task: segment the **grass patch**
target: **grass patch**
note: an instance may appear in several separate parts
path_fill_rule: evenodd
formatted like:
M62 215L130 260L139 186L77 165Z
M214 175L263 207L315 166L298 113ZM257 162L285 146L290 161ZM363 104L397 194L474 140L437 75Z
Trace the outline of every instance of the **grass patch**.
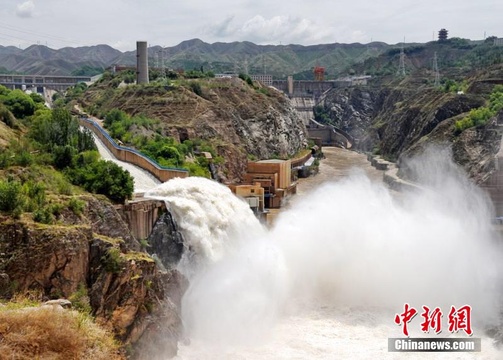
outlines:
M147 253L141 252L129 252L123 255L128 260L133 260L150 262L154 262L154 260Z
M33 308L11 309L7 306L0 308L0 354L3 359L62 359L105 360L122 359L118 354L118 345L109 333L95 324L90 316L74 311L58 311L51 308Z

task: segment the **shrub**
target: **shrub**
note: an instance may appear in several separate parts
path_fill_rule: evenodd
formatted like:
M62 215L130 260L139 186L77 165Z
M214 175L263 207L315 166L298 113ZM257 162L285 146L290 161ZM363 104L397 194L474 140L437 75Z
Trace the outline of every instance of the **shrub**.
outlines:
M249 75L241 73L240 75L239 73L239 78L245 81L248 85L253 87L253 81Z
M503 109L503 86L497 85L493 90L490 96L488 106L482 107L476 109L472 109L466 117L461 120L455 122L455 132L458 134L465 130L474 126L480 126L484 125L493 117L500 111Z
M25 210L30 212L44 205L46 200L45 192L45 188L43 184L39 182L29 180L23 184L23 191L27 196L28 200L26 205Z
M104 119L104 122L105 126L109 126L114 123L117 122L121 122L125 120L128 116L126 113L118 109L113 109L107 113Z
M200 96L204 95L203 94L202 88L199 82L197 82L193 81L189 83L189 85L191 89L196 95Z
M201 177L210 178L211 176L209 171L208 168L202 166L198 164L194 163L187 162L184 166L189 170L189 175L192 176L197 176Z
M179 151L178 151L176 147L167 145L166 145L161 148L161 149L158 154L158 156L162 157L167 160L172 159L177 165L177 166L182 164L183 162L183 158Z
M85 201L80 200L76 198L71 198L68 205L70 209L75 215L79 216L83 213L86 204Z
M20 182L16 181L0 181L0 211L8 213L17 217L21 214L25 203L25 198L22 192L22 187Z
M90 305L90 301L87 290L86 285L81 282L78 287L77 291L71 294L68 299L72 304L72 308L77 310L86 314L91 314L92 310Z
M51 211L52 210L47 207L42 207L34 211L33 216L33 220L40 223L47 224L52 224L54 220L54 217Z
M14 158L13 165L17 165L19 166L26 167L32 164L33 162L33 157L30 152L26 149L21 149L15 156Z
M101 258L102 262L105 266L105 270L112 273L119 273L122 269L124 260L121 255L121 253L119 249L114 247L110 247L107 251L106 255Z

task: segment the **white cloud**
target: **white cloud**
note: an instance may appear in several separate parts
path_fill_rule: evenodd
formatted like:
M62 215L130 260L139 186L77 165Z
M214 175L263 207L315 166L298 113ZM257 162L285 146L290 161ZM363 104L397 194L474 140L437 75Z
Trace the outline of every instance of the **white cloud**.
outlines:
M309 19L289 16L275 16L268 19L260 15L257 15L241 23L243 25L237 25L234 16L227 17L222 21L212 25L204 30L205 34L218 38L225 38L230 41L241 40L251 41L259 44L300 43L324 42L332 40L331 29L326 27L319 26Z
M174 46L182 41L197 37L209 43L216 42L250 41L261 44L294 44L310 45L324 43L340 43L382 41L394 44L401 42L405 36L407 42L425 42L432 40L432 33L443 27L447 28L451 36L481 39L486 31L487 35L503 36L499 14L503 13L503 0L480 0L476 3L465 0L426 0L412 3L395 0L381 0L370 2L366 0L337 1L319 0L315 2L248 0L215 0L208 2L189 0L169 2L165 0L152 0L140 3L136 0L43 0L0 0L0 26L9 26L12 30L2 27L0 45L15 45L49 41L53 46L84 45L107 43L124 50L134 50L136 40L145 39L151 44ZM16 23L22 17L30 19L29 23ZM120 16L110 16L120 9ZM61 37L72 40L58 42Z
M113 43L110 46L121 51L130 51L136 48L136 42L131 40L126 41L124 40L120 40Z
M29 0L17 5L16 11L16 15L19 17L24 18L29 18L33 16L34 8L35 10L35 5L33 1Z

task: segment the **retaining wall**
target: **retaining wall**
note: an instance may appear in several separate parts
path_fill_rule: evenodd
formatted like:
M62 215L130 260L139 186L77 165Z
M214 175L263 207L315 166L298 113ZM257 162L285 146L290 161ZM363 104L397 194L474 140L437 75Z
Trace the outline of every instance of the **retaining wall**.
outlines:
M133 164L149 172L163 183L173 178L179 177L182 178L188 177L189 174L187 170L183 169L170 168L164 167L158 164L153 160L133 149L120 146L114 141L104 129L91 119L85 118L79 118L80 125L89 129L95 133L114 156L119 160Z

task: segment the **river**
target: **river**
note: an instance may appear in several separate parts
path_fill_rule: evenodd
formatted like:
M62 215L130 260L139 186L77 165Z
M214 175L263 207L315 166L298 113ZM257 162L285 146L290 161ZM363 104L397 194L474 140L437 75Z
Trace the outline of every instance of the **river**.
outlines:
M371 167L364 155L337 148L326 148L319 175L299 181L298 194L282 212L272 229L264 229L253 219L251 211L235 200L228 190L204 179L193 178L172 180L146 196L167 200L178 219L181 230L189 239L192 253L183 262L191 284L182 302L182 318L186 328L185 341L179 344L178 359L403 359L502 359L503 355L483 331L489 325L498 325L500 294L496 285L501 281L501 251L495 244L495 235L488 220L484 198L460 176L448 171L453 166L445 159L432 171L422 169L421 174L432 179L428 183L435 191L400 195L400 202L382 183L382 173ZM473 338L482 338L482 351L474 353L388 353L388 338L404 337L402 327L394 323L395 315L403 312L405 302L418 309L419 315L408 324L411 337L468 338L464 332L450 333L447 328L449 307L469 304L473 310ZM422 333L420 324L423 304L443 310L442 331L439 335Z

